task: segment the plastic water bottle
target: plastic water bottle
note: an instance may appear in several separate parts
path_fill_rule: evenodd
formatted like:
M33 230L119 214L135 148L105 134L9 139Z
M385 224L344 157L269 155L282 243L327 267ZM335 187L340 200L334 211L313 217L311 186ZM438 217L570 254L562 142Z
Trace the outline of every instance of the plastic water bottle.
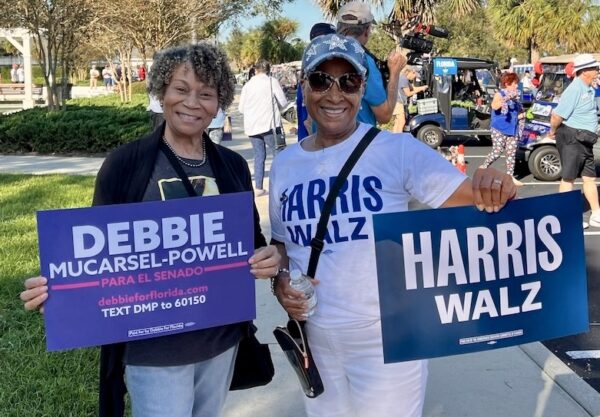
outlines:
M298 291L304 292L306 301L308 304L308 310L306 316L309 317L314 314L317 302L317 297L312 283L309 278L305 275L298 269L293 269L290 273L290 283L291 287Z

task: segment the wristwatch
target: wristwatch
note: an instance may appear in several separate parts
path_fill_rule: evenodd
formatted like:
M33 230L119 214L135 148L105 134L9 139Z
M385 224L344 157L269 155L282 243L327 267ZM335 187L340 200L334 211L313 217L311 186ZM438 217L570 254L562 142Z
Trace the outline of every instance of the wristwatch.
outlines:
M271 284L271 291L273 295L276 295L275 291L278 281L279 277L284 274L289 276L290 271L286 268L279 268L278 273L274 276L270 278Z

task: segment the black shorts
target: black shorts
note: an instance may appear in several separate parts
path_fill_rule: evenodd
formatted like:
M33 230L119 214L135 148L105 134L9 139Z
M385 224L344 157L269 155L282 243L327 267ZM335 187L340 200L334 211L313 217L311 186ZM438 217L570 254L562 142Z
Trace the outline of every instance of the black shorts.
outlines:
M576 139L576 129L571 128L563 124L556 130L556 145L560 156L562 167L562 180L574 180L578 177L583 176L595 178L596 174L593 150L593 145L584 144Z

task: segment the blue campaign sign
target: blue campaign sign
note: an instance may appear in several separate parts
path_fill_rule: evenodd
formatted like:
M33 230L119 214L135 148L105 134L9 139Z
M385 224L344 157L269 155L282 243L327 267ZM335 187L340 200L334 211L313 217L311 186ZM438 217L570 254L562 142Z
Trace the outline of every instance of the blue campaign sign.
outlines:
M581 217L581 193L577 191L512 201L499 213L489 214L467 207L373 215L385 363L452 355L492 349L559 337L588 331L587 281Z
M195 330L254 319L256 315L255 300L255 284L247 261L254 249L252 193L244 193L87 208L41 211L37 213L41 273L48 278L49 296L45 304L47 349L51 351L129 341Z
M457 62L455 59L447 58L434 58L434 75L456 75L458 71Z

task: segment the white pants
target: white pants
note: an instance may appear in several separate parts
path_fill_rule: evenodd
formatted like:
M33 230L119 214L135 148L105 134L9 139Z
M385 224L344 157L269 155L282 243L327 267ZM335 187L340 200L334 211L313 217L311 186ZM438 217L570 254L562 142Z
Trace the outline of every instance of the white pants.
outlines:
M425 393L428 370L426 361L414 361L384 365L380 321L375 321L359 328L336 330L320 328L311 324L306 325L309 344L325 388L325 392L315 399L305 398L305 405L308 417L421 417Z

